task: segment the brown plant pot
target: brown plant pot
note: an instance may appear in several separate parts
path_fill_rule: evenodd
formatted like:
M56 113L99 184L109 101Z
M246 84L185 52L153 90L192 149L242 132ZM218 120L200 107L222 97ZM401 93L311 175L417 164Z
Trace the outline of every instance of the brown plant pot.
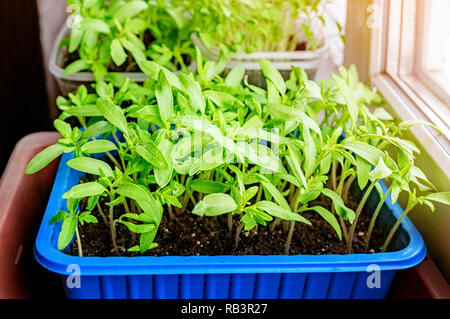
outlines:
M0 181L0 299L19 298L32 298L34 288L39 289L36 285L37 280L43 280L42 276L37 276L33 252L35 238L53 183L59 160L56 160L40 172L32 175L24 175L25 168L30 159L46 147L55 143L61 136L55 132L40 132L27 135L16 144Z
M389 294L389 299L450 299L450 286L429 255L426 258L422 263L415 267L408 269L398 271L391 286Z

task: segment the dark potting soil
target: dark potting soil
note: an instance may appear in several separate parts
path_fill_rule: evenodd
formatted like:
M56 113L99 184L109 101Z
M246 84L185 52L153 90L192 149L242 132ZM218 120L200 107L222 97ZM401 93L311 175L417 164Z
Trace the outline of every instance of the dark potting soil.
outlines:
M159 246L145 253L146 256L169 256L216 255L283 255L287 235L282 222L272 231L267 227L258 226L258 231L242 232L240 236L237 248L235 248L235 233L238 225L237 216L235 216L233 230L231 235L228 230L226 216L210 217L201 218L186 211L171 219L164 213L155 241ZM297 222L290 247L289 254L293 255L304 254L313 255L336 254L346 254L346 240L339 241L338 237L330 225L319 216L311 211L301 214L312 222L311 226ZM80 228L83 256L114 256L109 227L103 221L99 214L94 211L98 219L99 224L86 224ZM117 245L122 256L136 256L141 254L128 252L127 249L139 243L138 235L133 234L122 224L117 223ZM352 253L364 253L364 242L370 219L361 213L355 233ZM369 249L369 253L380 252L384 238L380 230L374 229ZM322 205L330 210L331 202L328 198L321 196L311 205ZM66 252L71 255L78 255L76 239ZM350 198L349 207L355 210L358 204L357 200ZM124 212L123 207L117 206L115 210L115 217ZM102 202L103 210L107 212L107 207Z

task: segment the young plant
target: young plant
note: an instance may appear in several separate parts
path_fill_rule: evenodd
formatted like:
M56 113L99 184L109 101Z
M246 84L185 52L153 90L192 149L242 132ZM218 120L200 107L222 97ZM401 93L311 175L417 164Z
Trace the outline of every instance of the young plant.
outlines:
M103 80L109 71L131 72L137 69L143 72L147 72L146 62L154 61L173 70L186 68L186 56L193 56L193 48L188 33L184 30L189 22L179 7L173 6L170 1L160 0L156 1L140 0L127 1L113 0L108 1L102 0L67 0L68 8L72 9L70 36L62 41L61 47L66 46L69 54L75 55L79 58L66 66L64 73L66 75L82 71L92 71L97 82Z
M198 1L180 1L192 17L192 27L198 34L207 47L225 45L234 52L275 51L296 51L301 44L307 49L315 50L321 43L320 34L315 34L317 28L321 28L325 21L322 16L326 1L316 0L298 0L282 1L278 0L258 1L252 0L248 1L234 0L229 1L219 0L202 0Z
M54 215L51 219L49 223L53 224L57 222L62 222L61 228L60 232L58 236L57 247L60 251L64 249L70 244L75 234L76 236L79 257L83 257L83 252L81 240L79 232L79 223L82 227L86 223L99 223L96 217L92 215L92 211L97 201L93 198L89 198L87 205L87 211L81 213L78 209L79 199L73 199L71 198L67 200L67 207L68 211L60 211Z
M384 243L381 251L384 252L388 249L392 239L399 227L402 221L415 206L419 204L429 206L433 213L435 209L432 202L436 202L441 203L445 205L450 205L450 192L437 192L422 196L416 196L415 191L409 193L409 197L407 206L405 210L393 226L386 239Z

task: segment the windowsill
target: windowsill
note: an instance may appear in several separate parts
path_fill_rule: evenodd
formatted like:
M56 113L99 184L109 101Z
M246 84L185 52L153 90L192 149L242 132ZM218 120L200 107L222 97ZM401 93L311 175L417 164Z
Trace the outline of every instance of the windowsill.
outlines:
M445 72L435 71L425 71L418 74L419 79L424 83L429 85L426 85L428 89L433 91L436 95L442 98L441 102L445 106L442 109L447 113L445 113L450 119L450 110L446 105L450 105L450 78L443 73Z
M404 91L404 87L399 87L396 80L392 79L388 74L380 73L372 78L372 82L383 94L390 104L390 111L399 119L403 121L410 120L426 120L431 115L424 116L415 106L418 101L412 101L408 91ZM413 126L410 130L413 135L422 146L423 150L428 153L438 166L442 168L444 174L450 179L450 170L446 168L450 167L450 146L449 139L444 135L442 135L433 129L425 126ZM415 85L414 89L417 93L419 87Z

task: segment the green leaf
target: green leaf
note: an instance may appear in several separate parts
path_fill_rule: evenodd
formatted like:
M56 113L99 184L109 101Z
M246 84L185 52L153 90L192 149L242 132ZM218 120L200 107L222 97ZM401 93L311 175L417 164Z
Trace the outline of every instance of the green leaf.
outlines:
M118 194L132 199L138 202L143 201L150 201L150 195L148 191L144 186L135 184L130 182L123 182L118 186L117 191Z
M75 158L68 161L67 164L70 167L76 170L86 173L94 175L101 175L100 172L103 172L107 176L113 176L113 172L110 166L105 162L101 160L88 157L78 157L80 158Z
M307 115L302 111L296 108L291 106L287 106L279 103L270 103L267 104L269 112L274 118L280 119L284 121L296 121L300 123L305 127L311 129L320 135L321 135L321 131L316 122Z
M299 201L301 204L305 204L310 202L313 200L314 200L320 195L321 191L319 190L307 190L302 193L302 194Z
M69 53L73 53L79 46L84 33L84 31L83 31L78 28L74 27L75 28L72 28L70 35L69 43L69 47L68 49Z
M230 195L224 194L211 194L204 197L201 201L197 203L192 212L193 214L201 216L215 216L220 215L234 211L237 207L236 203Z
M89 69L89 65L87 62L87 61L80 59L82 60L77 60L71 63L65 68L64 73L65 76L75 73L85 70Z
M399 124L399 129L401 130L405 130L413 126L420 125L427 125L433 128L442 134L438 127L426 121L422 120L407 120L409 121L404 121Z
M41 170L51 162L62 154L66 148L66 147L60 144L55 144L46 148L35 156L31 160L28 164L25 170L25 174L33 174Z
M424 196L425 199L438 202L446 205L450 205L450 192L437 192L439 193L434 193Z
M248 136L251 138L259 137L257 133L256 132L264 131L261 133L266 133L269 135L271 132L267 130L263 130L264 124L260 118L256 115L254 115L244 123L239 133L240 134L244 133L245 137L246 136ZM275 135L279 136L280 135L274 134ZM249 132L246 135L245 133Z
M122 220L119 220L119 222L126 226L129 230L135 233L141 234L142 233L146 233L152 231L156 229L156 225L152 224L137 224L130 222Z
M275 217L282 219L282 220L295 221L301 222L310 225L312 225L310 221L303 217L299 214L294 213L289 209L280 206L270 201L260 201L256 203L253 206L262 210Z
M213 101L220 109L220 107L231 106L236 104L237 105L243 106L243 103L238 99L233 96L232 95L225 92L211 90L207 90L203 92L203 96Z
M98 219L94 216L92 215L90 211L87 211L82 213L78 216L78 220L82 226L85 223L98 223Z
M308 210L312 210L318 213L335 231L338 236L339 240L342 240L342 231L340 226L339 223L334 215L329 211L323 207L319 206L315 206L313 207L309 207Z
M177 28L181 30L182 29L188 24L189 20L185 17L183 7L179 7L175 9L176 8L172 8L168 7L170 8L166 8L166 10L170 15L176 24Z
M356 169L357 167L357 178L358 184L361 190L363 190L367 184L369 180L369 175L371 168L372 167L370 163L360 157L360 156L356 155L356 160L357 164Z
M228 167L231 171L235 173L235 180L237 180L237 183L239 187L239 190L241 194L245 191L244 176L242 172L237 166L233 165L229 165Z
M236 209L233 211L236 212L239 208L240 210L241 202L241 193L239 189L236 186L232 185L231 184L231 189L230 194L233 199L234 200L236 204ZM231 180L230 182L232 182Z
M352 127L355 127L358 119L359 113L359 107L358 107L354 92L352 90L347 83L343 79L339 77L334 74L330 74L337 85L346 103L346 105L350 115L350 117L352 120Z
M323 187L322 192L323 194L331 199L335 208L337 214L347 220L352 224L355 218L355 214L353 210L345 206L345 205L342 199L338 194L331 190Z
M205 79L210 80L214 78L217 75L221 74L225 68L228 60L229 60L229 51L227 47L225 45L221 44L220 46L221 50L219 54L219 58L215 61L208 61L206 69L206 73L204 76Z
M388 113L384 108L380 107L377 107L373 112L373 114L377 119L387 121L393 121L394 119L391 114Z
M157 80L159 75L159 71L163 70L168 81L171 85L179 90L182 90L182 88L179 80L177 76L172 72L166 68L155 62L151 61L140 61L139 65L144 73L150 75L153 79Z
M92 211L97 204L99 200L99 195L97 195L89 197L87 204L87 210Z
M162 208L160 203L153 198L146 187L129 182L125 182L120 184L117 190L118 194L132 199L136 201L143 211L151 216L152 220L155 224L159 224L161 220L162 214ZM140 214L141 217L146 218L147 215Z
M245 68L241 66L236 66L229 72L225 79L225 84L234 87L238 86L242 81L244 77L245 73Z
M292 143L292 140L288 138L273 132L271 132L264 128L258 128L259 123L260 119L255 115L251 120L247 121L236 136L238 138L257 139L257 142L260 143L270 142L278 144L288 144ZM261 127L263 124L261 121Z
M119 22L121 22L129 18L136 16L136 14L144 10L148 7L147 3L143 1L132 1L125 4L115 13L114 18L115 19Z
M144 213L139 214L129 213L122 214L119 219L120 220L124 219L122 218L127 218L132 220L149 224L153 223L153 217L149 214L144 212Z
M319 174L321 175L325 175L329 173L331 167L332 161L332 154L330 153L329 152L322 161L321 161L319 166L320 170Z
M157 106L155 105L145 105L136 110L134 110L127 114L128 117L132 117L144 120L152 124L153 124L157 125L161 127L165 127L166 124L162 122L162 121L159 114L159 110Z
M281 100L280 94L278 90L272 82L273 81L268 80L267 83L267 99L268 103L273 104L280 104Z
M275 175L275 176L292 184L299 188L300 186L300 184L295 176L289 174L279 173Z
M159 113L162 121L165 124L169 118L173 116L173 96L171 87L163 71L161 70L158 76L158 83L155 90L155 93L159 109Z
M254 142L249 145L249 144L242 142L238 142L236 145L238 154L243 154L247 159L248 157L249 162L268 170L272 172L285 172L281 164L278 156L276 156L272 150L266 146L262 144Z
M69 198L68 200L67 198L66 205L67 207L69 212L73 215L76 215L76 213L78 209L79 204L81 200L80 198Z
M303 125L302 132L302 133L305 145L304 148L304 169L306 176L310 176L313 172L315 166L316 156L316 147L314 141L311 136L308 128L304 126Z
M69 218L64 219L63 224L62 222L61 230L58 237L57 246L58 250L62 250L64 249L69 245L73 238L75 233L78 222L78 218L75 216L71 215L67 217Z
M128 132L128 128L126 119L122 109L118 106L107 100L102 98L98 98L96 104L98 109L102 113L106 120L107 120L121 131L121 132L126 133Z
M165 157L168 167L167 169L155 167L154 170L155 178L159 187L163 187L167 185L172 177L173 170L174 164L172 155L173 149L173 145L168 139L164 138L159 143L157 147Z
M67 218L69 215L68 213L62 210L60 210L50 219L49 224L53 224L59 222L60 222Z
M113 127L109 122L105 121L98 121L93 124L88 126L86 130L82 133L84 138L91 138L110 132L113 128Z
M295 148L290 145L288 145L288 150L289 154L286 158L288 164L292 171L294 175L297 179L300 184L305 188L307 187L307 182L303 172L300 165L301 162L298 153Z
M57 118L54 122L54 126L56 129L63 137L68 138L70 139L72 134L72 129L70 125L70 124L58 119Z
M111 53L111 57L113 61L117 66L121 66L126 60L127 59L127 55L119 40L118 39L114 39L111 43L111 48L110 46Z
M427 200L423 200L423 204L429 207L432 212L435 212L435 207L433 203Z
M244 224L244 229L247 231L253 229L256 225L257 227L257 223L254 217L251 213L247 213L241 218L240 222Z
M290 208L288 203L284 197L272 183L261 180L261 183L266 190L270 193L278 204L279 205L283 208L290 211Z
M117 146L112 142L108 140L94 140L86 143L81 147L81 151L88 154L101 153L117 150Z
M102 62L98 61L96 61L92 66L92 71L96 82L99 82L104 80L107 75L108 72L105 66Z
M106 190L106 188L100 184L96 182L86 182L88 183L84 183L73 186L70 190L66 192L63 196L64 199L73 198L81 198L93 196L103 194Z
M279 92L283 95L286 93L286 85L284 80L279 71L273 66L271 62L265 59L260 59L259 62L260 65L263 73L265 77L271 81L275 86Z
M377 180L384 179L388 177L392 174L392 172L385 164L382 157L380 157L379 161L375 168L369 173L369 177L373 180Z
M209 135L218 143L223 147L238 157L239 160L244 161L244 154L241 148L237 147L236 143L231 139L223 135L219 128L209 122L206 118L198 116L179 116L170 120L175 124L187 127L199 132L203 132Z
M348 140L339 145L343 147L352 151L356 154L370 163L371 165L376 166L378 163L379 159L385 155L384 152L373 146L369 144L357 141L348 141Z
M257 186L253 186L249 188L245 190L245 191L242 195L242 201L244 202L248 202L258 193L259 187Z
M164 156L153 141L149 141L149 142L143 145L138 145L136 148L136 152L145 160L149 163L158 168L164 169L168 169L170 167L169 166Z
M321 93L321 89L319 85L315 82L313 81L307 80L302 83L305 85L305 89L309 98L313 98L321 100L323 100L322 94Z
M143 233L140 236L139 251L142 253L144 253L149 250L157 247L159 245L158 244L153 242L154 239L156 235L158 228L156 228L149 232Z
M84 18L80 23L80 30L92 32L96 32L108 34L110 33L110 29L106 22L103 21L103 20L91 18Z
M158 243L154 243L152 242L148 247L148 249L146 250L137 245L134 246L128 249L129 252L139 252L143 253L147 251L148 250L153 249L157 247L158 247ZM148 233L143 233L145 234L141 234L141 239L143 235ZM144 245L143 247L145 247Z
M102 115L99 111L96 105L79 105L81 106L72 107L64 112L68 113L73 116L90 117L98 117L102 116Z
M196 180L192 180L189 186L192 190L202 193L207 194L219 193L223 193L229 190L230 186L219 182L212 181L200 179L194 179Z
M204 114L206 106L205 98L204 97L199 83L195 81L189 76L183 73L180 73L179 76L180 83L184 93L188 98L190 102L192 107L195 111L199 111Z
M437 190L433 184L431 183L423 172L422 170L415 166L413 166L410 168L410 172L412 176L416 178L416 184L418 184L417 178L425 182L426 186L433 190L437 191ZM414 178L411 179L414 180Z

